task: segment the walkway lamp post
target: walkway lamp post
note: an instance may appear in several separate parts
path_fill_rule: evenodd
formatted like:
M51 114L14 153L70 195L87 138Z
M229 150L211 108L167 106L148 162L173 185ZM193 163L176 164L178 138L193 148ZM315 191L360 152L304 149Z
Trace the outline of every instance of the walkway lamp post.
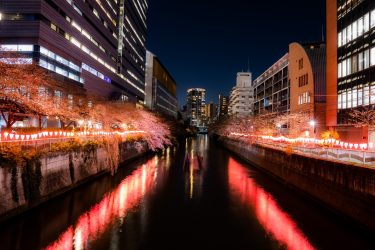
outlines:
M314 142L315 144L316 134L316 121L315 120L311 120L309 123L310 125L313 129L314 138Z

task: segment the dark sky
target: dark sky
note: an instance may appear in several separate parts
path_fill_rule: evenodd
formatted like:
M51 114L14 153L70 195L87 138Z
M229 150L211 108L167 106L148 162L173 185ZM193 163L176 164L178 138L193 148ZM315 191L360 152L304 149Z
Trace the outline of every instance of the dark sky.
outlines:
M287 52L289 43L296 41L301 42L322 40L322 25L325 25L325 0L319 0L171 0L150 0L148 27L148 49L157 55L178 83L178 96L180 105L185 104L186 94L186 89L192 87L202 87L207 89L207 100L216 102L220 93L227 94L234 85L237 71L247 70L248 57L250 61L250 68L254 79Z

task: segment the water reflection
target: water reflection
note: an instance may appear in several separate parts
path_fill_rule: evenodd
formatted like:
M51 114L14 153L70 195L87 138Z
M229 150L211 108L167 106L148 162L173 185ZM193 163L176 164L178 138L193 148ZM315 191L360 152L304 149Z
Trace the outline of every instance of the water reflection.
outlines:
M202 188L204 177L204 171L206 170L207 162L208 140L208 135L201 135L196 138L192 139L186 139L185 146L185 158L183 166L185 173L185 181L186 193L190 199L197 198L201 197Z
M228 174L230 190L235 197L240 198L241 202L247 205L252 209L252 213L255 213L257 219L270 236L277 240L282 246L288 249L303 250L315 249L314 248L289 215L282 210L272 196L259 186L256 183L249 175L248 170L232 158L229 159Z
M75 223L70 226L60 236L57 240L44 248L49 250L56 249L88 249L93 242L99 238L117 222L119 227L122 227L128 213L139 205L143 197L149 193L159 182L162 183L166 177L166 171L170 163L170 150L168 149L159 160L157 156L147 162L122 181L115 189L106 195L101 201L96 204L88 211L82 214ZM162 168L157 167L159 164L163 166Z

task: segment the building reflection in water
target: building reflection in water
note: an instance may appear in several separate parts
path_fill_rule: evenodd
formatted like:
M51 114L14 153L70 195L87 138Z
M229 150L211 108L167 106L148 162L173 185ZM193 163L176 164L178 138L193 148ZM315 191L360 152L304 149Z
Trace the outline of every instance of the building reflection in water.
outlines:
M189 199L198 198L201 196L204 177L204 173L206 169L207 161L208 139L208 135L200 135L196 138L192 138L186 139L185 148L185 159L183 167L185 172L185 189Z
M100 202L96 204L88 211L82 214L75 223L70 226L66 231L62 233L58 239L45 248L50 250L55 249L73 249L77 250L89 248L91 243L99 239L102 234L116 223L123 224L128 213L133 209L138 206L144 196L152 190L159 183L163 182L161 178L165 178L167 162L160 163L159 157L155 156L141 167L134 171L131 175L126 178L112 191L105 196ZM163 155L170 164L169 155L170 149ZM158 176L158 172L160 173L164 176ZM158 165L164 166L159 168Z
M270 236L279 242L279 244L288 249L299 250L303 250L314 249L314 248L289 215L280 208L274 198L262 188L256 184L256 182L249 175L248 170L231 157L229 160L228 172L229 184L231 193L237 198L240 198L241 202L250 207L260 223Z

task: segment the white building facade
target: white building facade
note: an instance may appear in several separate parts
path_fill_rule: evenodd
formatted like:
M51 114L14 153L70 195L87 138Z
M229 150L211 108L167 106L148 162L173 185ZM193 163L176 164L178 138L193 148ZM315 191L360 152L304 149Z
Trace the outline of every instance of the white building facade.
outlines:
M237 78L236 85L232 90L230 94L229 103L229 115L240 116L249 116L253 114L254 91L252 85L252 76L251 72L241 72L237 74Z

